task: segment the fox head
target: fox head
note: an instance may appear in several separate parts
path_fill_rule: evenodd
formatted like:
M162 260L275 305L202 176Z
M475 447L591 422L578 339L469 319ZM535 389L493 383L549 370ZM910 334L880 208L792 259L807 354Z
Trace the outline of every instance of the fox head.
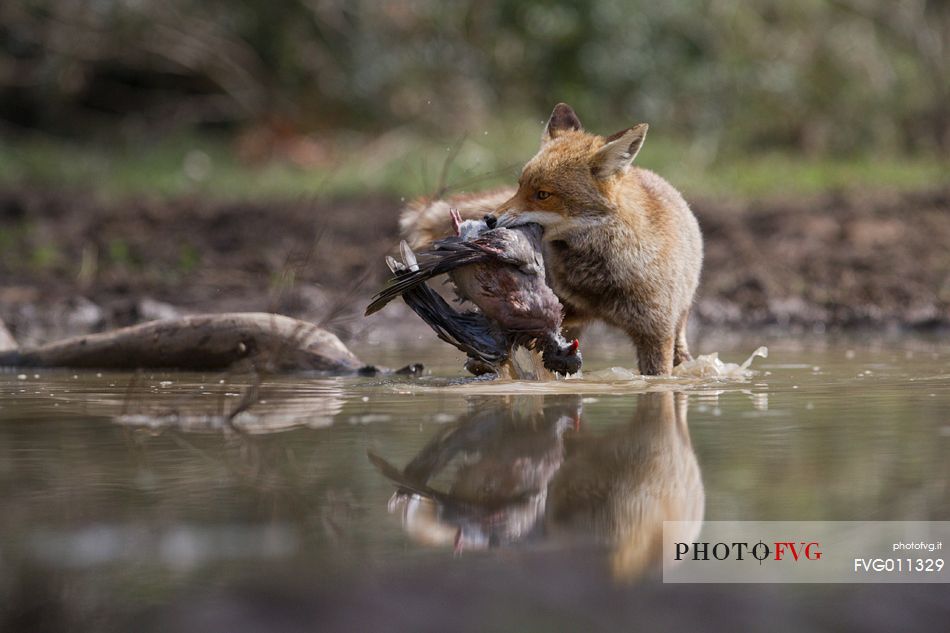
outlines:
M516 194L500 206L496 212L505 226L534 222L546 227L546 238L552 238L560 230L595 222L613 213L623 178L643 144L649 125L642 123L605 137L586 132L576 114L570 106L560 102L555 108L543 131L540 150L523 168Z

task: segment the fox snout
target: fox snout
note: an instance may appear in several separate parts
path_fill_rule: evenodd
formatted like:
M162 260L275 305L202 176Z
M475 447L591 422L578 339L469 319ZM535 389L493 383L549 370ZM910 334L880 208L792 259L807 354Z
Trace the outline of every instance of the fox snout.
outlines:
M511 228L524 223L519 221L520 214L516 212L499 210L496 213L497 226L507 228Z
M516 203L517 195L501 204L493 213L497 220L498 226L508 228L522 224L518 220L520 212Z
M549 211L535 210L523 208L521 205L514 204L515 200L504 203L495 212L499 226L507 228L534 223L547 228L552 227L560 223L565 219L563 215Z

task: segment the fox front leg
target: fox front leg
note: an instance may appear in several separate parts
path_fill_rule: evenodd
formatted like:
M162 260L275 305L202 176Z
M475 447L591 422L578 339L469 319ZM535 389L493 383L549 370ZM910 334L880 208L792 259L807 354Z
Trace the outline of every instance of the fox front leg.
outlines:
M668 375L672 373L674 358L674 352L676 337L672 334L665 336L648 336L635 332L628 333L635 342L637 351L639 370L641 374L651 376Z

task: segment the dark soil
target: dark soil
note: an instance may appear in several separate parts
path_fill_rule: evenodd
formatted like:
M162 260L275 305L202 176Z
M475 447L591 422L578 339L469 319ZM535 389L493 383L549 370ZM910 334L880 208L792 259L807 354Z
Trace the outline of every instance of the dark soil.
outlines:
M694 206L704 233L706 254L696 316L703 325L742 326L800 326L814 329L865 326L872 328L942 328L950 323L950 187L928 191L896 193L834 193L808 199L755 201L738 204L698 202Z
M368 326L386 325L386 317L364 320L360 315L367 299L387 275L382 256L396 247L399 201L386 198L252 202L219 202L195 198L104 201L83 193L17 189L0 191L0 316L21 342L39 342L69 334L84 333L180 313L270 310L321 323L349 338ZM833 194L805 199L737 202L693 201L705 236L706 260L692 325L702 328L784 327L819 331L860 326L872 328L939 328L950 323L950 188L911 193ZM392 310L389 321L408 318L406 311Z

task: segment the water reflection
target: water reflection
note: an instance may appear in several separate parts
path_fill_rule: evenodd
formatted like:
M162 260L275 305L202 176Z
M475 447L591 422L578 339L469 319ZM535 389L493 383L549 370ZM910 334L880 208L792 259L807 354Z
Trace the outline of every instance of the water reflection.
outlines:
M580 423L581 402L579 397L516 397L512 400L481 398L470 401L473 411L437 434L401 472L371 453L370 458L384 474L399 485L389 510L402 513L404 528L414 540L433 545L452 544L456 550L482 548L519 541L531 536L544 511L549 484L564 461L564 433L576 431ZM430 481L447 470L450 465L455 466L450 487L444 492L430 485Z
M277 385L268 385L262 388L258 380L246 388L225 383L207 388L203 385L196 390L186 384L174 390L172 380L158 383L163 389L157 394L152 392L147 402L138 402L130 406L129 397L123 404L123 412L111 418L118 425L157 432L172 429L188 433L218 433L227 430L254 435L265 435L304 427L313 429L330 427L345 405L343 390L335 380L322 380L305 386L281 387Z
M607 546L614 575L620 578L635 578L660 560L664 521L694 521L697 527L703 518L705 497L699 466L691 444L687 420L687 395L673 392L652 392L639 395L630 422L604 430L588 429L582 419L582 400L576 396L516 397L508 399L473 399L471 413L438 433L401 471L372 452L369 459L398 487L389 504L390 511L401 515L403 526L410 538L422 544L451 547L458 551L545 541L563 546L596 543ZM445 486L434 482L442 477L449 481ZM677 537L692 539L696 534L684 534Z
M690 440L687 418L688 399L684 393L655 392L640 395L629 423L600 434L579 435L569 448L569 456L551 484L546 515L547 525L552 534L576 538L588 533L595 535L610 545L611 565L615 575L624 578L635 577L660 560L664 521L694 521L697 531L704 514L705 495L699 466ZM695 534L677 535L677 540L692 540Z

